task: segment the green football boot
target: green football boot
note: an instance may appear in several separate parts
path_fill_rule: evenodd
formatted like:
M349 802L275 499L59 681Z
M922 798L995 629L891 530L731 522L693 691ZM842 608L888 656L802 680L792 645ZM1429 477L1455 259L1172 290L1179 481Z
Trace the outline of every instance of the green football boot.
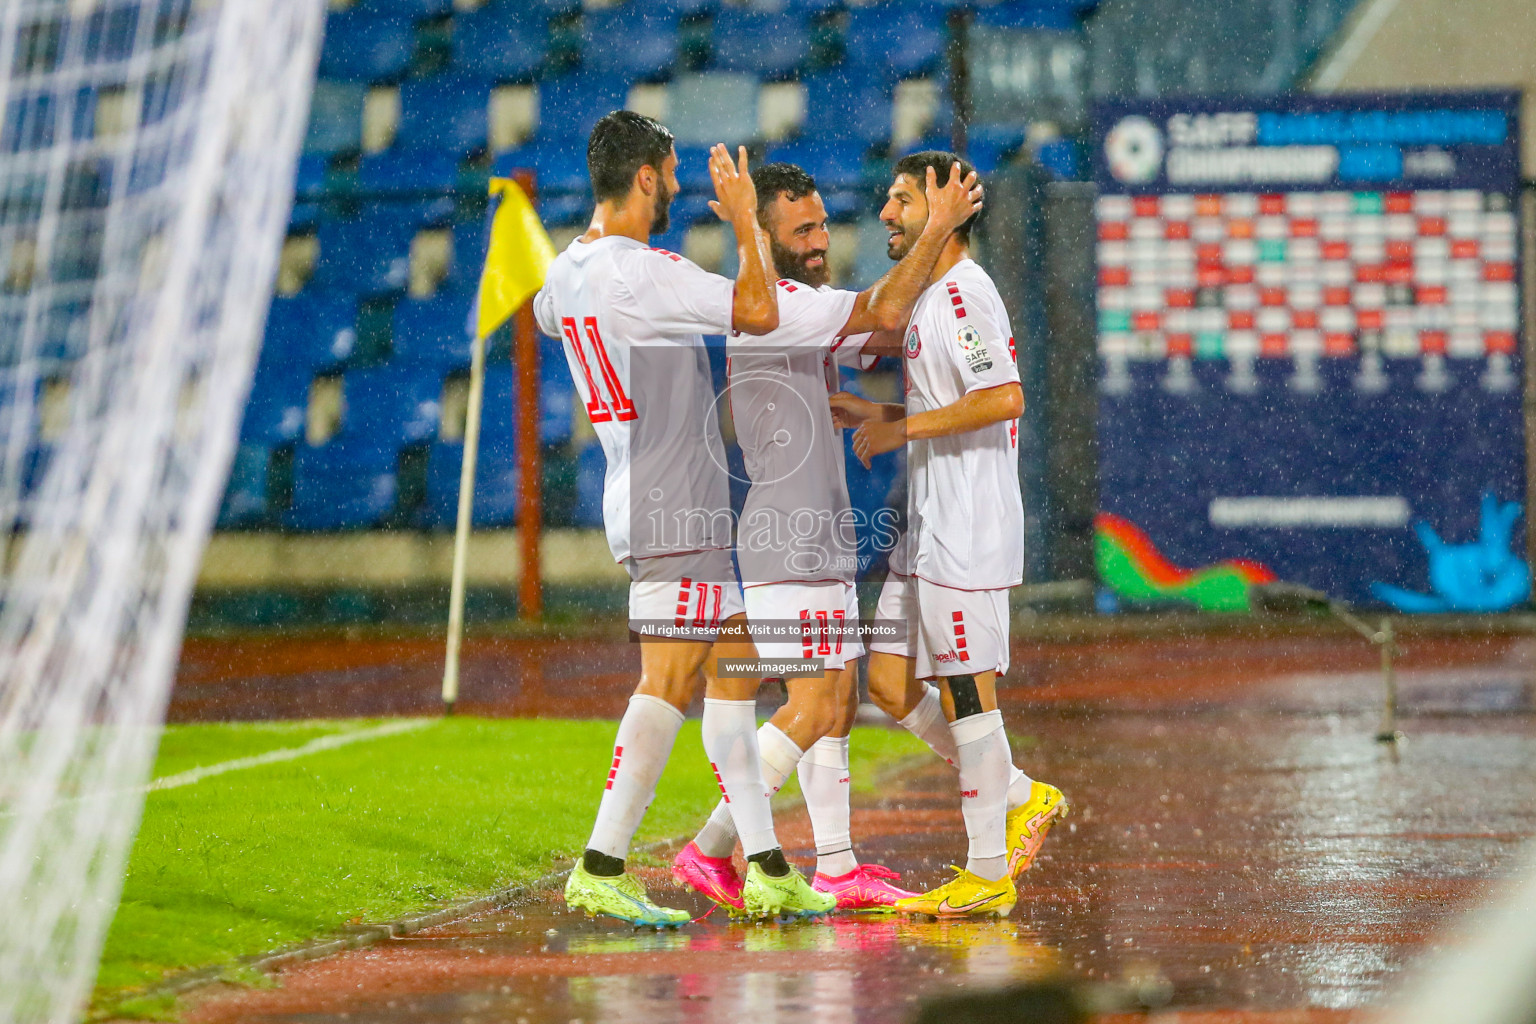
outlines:
M642 883L629 873L611 877L597 876L588 873L579 861L572 869L564 891L565 901L570 908L584 910L590 915L604 915L628 922L637 926L677 927L690 921L691 915L686 911L659 906L650 899Z
M759 864L750 862L742 893L744 916L755 919L765 919L783 916L806 918L821 916L836 908L835 896L815 891L797 870L792 869L784 877L769 877Z

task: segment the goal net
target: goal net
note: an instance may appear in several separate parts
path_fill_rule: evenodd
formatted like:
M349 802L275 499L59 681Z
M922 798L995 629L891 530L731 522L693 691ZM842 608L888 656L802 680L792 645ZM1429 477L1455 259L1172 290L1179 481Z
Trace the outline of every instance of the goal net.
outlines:
M322 27L321 0L5 0L0 15L0 546L0 1021L76 1020L89 992L106 927L114 911L178 652L188 598L232 455L287 219Z

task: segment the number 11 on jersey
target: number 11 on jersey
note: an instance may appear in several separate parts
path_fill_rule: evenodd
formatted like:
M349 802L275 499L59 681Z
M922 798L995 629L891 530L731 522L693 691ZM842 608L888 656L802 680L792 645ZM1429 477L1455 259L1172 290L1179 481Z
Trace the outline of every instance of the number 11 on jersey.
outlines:
M638 419L633 402L627 395L607 353L598 329L596 317L583 317L582 328L591 349L591 363L584 348L574 317L561 318L562 332L575 353L588 386L587 413L592 424L617 420L623 422ZM594 361L607 390L600 388L592 372Z

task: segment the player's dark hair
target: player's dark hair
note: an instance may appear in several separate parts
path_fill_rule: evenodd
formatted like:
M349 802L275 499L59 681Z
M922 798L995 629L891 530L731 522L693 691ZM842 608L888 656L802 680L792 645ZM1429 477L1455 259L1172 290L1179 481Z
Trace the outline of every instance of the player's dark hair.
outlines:
M898 159L893 168L893 178L907 174L918 183L919 191L925 186L927 169L931 167L935 172L936 184L941 187L948 183L952 164L959 163L962 180L976 170L971 163L962 157L946 151L919 151ZM977 211L955 233L962 243L969 244L971 231L983 211Z
M663 164L672 150L674 138L671 131L654 119L628 110L617 110L606 115L597 122L590 135L587 151L587 162L595 201L621 200L628 195L640 167L649 165L660 173Z
M773 201L783 194L791 203L817 191L815 180L807 171L795 164L779 162L766 164L751 171L756 193L759 219L766 228L767 211Z

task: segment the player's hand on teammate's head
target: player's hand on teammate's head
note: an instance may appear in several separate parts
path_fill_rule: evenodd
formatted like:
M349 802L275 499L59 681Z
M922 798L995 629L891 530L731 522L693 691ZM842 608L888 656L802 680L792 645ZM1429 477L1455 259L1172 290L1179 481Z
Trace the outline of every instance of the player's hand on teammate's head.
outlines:
M725 144L716 144L710 150L709 169L717 198L709 203L711 210L723 221L731 223L742 217L755 219L757 212L757 201L755 187L749 172L746 146L739 146L737 158L734 162Z
M983 207L983 191L977 173L973 171L962 179L959 163L953 163L945 186L939 187L935 170L930 166L926 172L925 195L929 211L929 223L946 232L952 232L963 225Z

